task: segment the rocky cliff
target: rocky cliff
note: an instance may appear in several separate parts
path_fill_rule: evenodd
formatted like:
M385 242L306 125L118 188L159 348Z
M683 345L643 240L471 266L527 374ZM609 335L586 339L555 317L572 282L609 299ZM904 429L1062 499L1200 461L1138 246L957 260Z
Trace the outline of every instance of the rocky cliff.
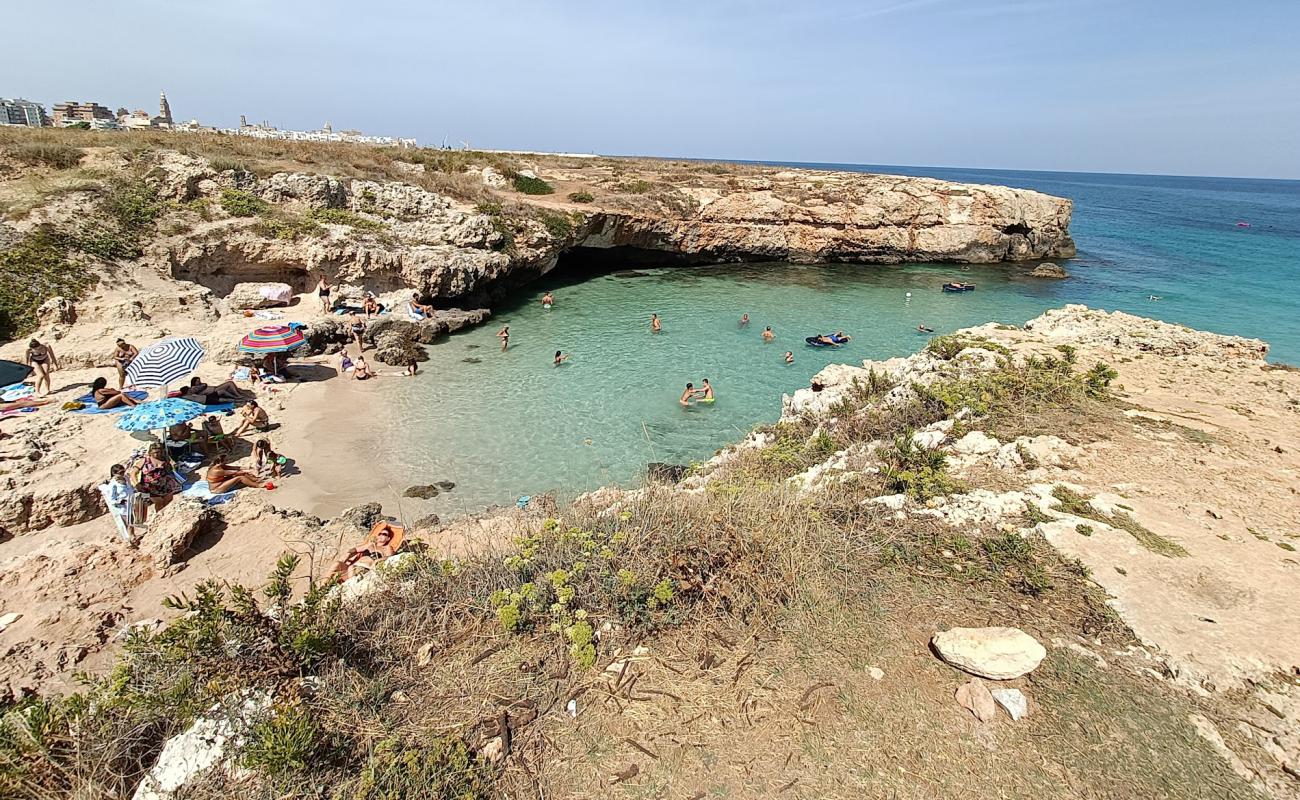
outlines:
M641 256L695 262L755 260L892 264L923 261L986 263L1072 256L1070 201L1022 189L954 184L931 179L835 172L766 170L745 178L726 178L703 171L655 184L640 204L616 195L599 199L586 190L568 193L584 203L505 192L500 202L468 203L404 182L345 179L302 173L277 173L261 179L237 170L220 170L203 158L167 154L154 172L164 195L187 207L207 208L209 217L156 242L148 253L151 263L175 277L195 281L224 296L238 283L275 280L306 289L310 272L324 271L335 280L385 290L414 287L440 304L464 303L488 304L493 295L551 271L569 250L622 248L646 251ZM221 213L232 193L247 193L266 203L270 214L304 215L320 222L306 228ZM602 189L599 176L561 168L539 174L557 184ZM481 178L495 183L500 176L485 170Z

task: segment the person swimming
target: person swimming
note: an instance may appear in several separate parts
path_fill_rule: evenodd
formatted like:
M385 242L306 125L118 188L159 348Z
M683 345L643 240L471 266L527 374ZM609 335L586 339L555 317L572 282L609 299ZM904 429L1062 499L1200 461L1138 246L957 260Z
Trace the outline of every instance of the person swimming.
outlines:
M762 334L762 337L765 342L771 342L775 339L775 335L772 330L771 326L766 326Z
M714 392L709 379L703 378L702 380L703 388L700 392L702 396L700 401L704 402L711 402L715 400Z
M933 333L934 329L927 327L922 324L918 324L917 329L918 332L927 333Z
M559 366L569 359L569 355L562 353L562 351L557 350L555 353L553 362L555 366Z
M679 403L684 407L690 405L691 401L699 392L694 386L693 382L687 382L685 389L679 399Z
M748 326L750 323L750 318L748 313L744 313L741 318L739 322L739 326L743 328Z
M543 296L541 302L544 308L549 309L554 303L554 299L552 294L549 290Z
M661 333L661 323L657 315L658 314L652 314L651 321L651 325L652 333Z
M786 364L794 364L794 355L792 351L787 351L784 356L784 360Z

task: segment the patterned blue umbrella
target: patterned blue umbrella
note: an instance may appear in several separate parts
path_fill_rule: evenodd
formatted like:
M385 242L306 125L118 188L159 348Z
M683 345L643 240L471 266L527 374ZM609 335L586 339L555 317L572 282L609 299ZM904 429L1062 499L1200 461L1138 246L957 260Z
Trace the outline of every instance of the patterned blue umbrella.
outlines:
M196 339L189 337L170 337L142 349L127 367L127 384L138 387L154 387L165 386L189 375L195 370L206 353Z
M205 413L205 407L198 403L178 398L165 398L165 399L142 403L129 409L119 416L117 426L124 431L145 431L165 429L177 424L188 421Z

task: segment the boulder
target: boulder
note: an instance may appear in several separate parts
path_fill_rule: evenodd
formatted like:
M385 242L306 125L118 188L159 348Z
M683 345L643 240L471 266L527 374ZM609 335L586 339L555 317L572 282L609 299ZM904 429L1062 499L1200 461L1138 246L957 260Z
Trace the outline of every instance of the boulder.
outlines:
M286 305L293 296L292 288L286 284L274 283L237 283L231 290L225 299L231 310L259 309ZM264 287L270 287L267 291L263 291Z
M340 208L347 204L347 191L341 182L336 179L325 176L302 173L277 173L258 183L256 191L259 196L269 201L278 203L293 200L305 202L317 207Z
M975 675L995 680L1011 680L1027 674L1037 667L1046 655L1046 649L1030 635L1019 629L1011 627L986 627L982 628L955 628L935 634L931 642L933 648L944 661L953 666Z
M679 481L685 476L688 466L684 465L659 462L653 462L647 465L646 472L647 480L665 483L675 483Z
M74 305L71 300L57 295L46 300L37 309L36 315L39 325L43 327L50 327L56 325L70 325L75 323L77 319L77 313Z
M1030 273L1031 277L1054 279L1064 279L1069 277L1069 273L1062 267L1054 263L1048 262L1044 262L1036 266Z
M403 493L403 497L419 499L430 499L436 497L440 494L440 490L438 486L430 484L431 485L415 485L407 488Z
M508 182L504 175L494 168L490 166L485 166L481 173L481 179L484 185L491 188L507 188Z
M1029 715L1027 698L1019 689L1009 688L994 688L990 693L993 699L1004 708L1015 722Z
M382 505L377 502L372 502L346 509L332 521L349 524L361 530L368 531L379 521L384 518L382 512Z
M221 518L216 510L199 501L180 497L161 510L153 513L149 517L145 534L139 544L140 550L151 558L158 568L166 571L182 560L184 555L196 538L211 530Z
M137 787L132 800L170 800L192 782L214 768L233 766L233 754L227 751L236 750L257 719L271 706L271 696L264 692L254 692L239 700L231 700L226 707L218 706L196 721L185 731L165 743L156 763Z
M979 678L973 678L958 688L955 693L956 701L969 711L981 722L988 722L996 718L997 708L994 699L989 690Z

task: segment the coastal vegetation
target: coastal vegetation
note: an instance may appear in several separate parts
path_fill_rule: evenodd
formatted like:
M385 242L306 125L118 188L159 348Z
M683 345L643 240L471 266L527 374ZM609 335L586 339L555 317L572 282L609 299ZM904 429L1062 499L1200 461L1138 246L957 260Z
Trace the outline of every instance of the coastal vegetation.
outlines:
M0 793L7 797L128 796L151 767L164 741L221 706L248 724L236 762L251 773L240 777L218 766L185 791L188 798L251 797L482 798L517 795L540 785L579 796L630 773L608 748L578 741L565 710L599 727L598 739L631 741L647 754L650 786L672 773L621 710L649 709L674 731L704 714L733 720L730 749L776 740L789 719L820 719L840 707L872 749L910 768L871 776L869 786L886 793L908 789L912 768L939 782L961 779L977 790L1012 787L1027 797L1056 782L1060 754L1069 754L1072 779L1099 794L1131 792L1195 796L1204 784L1224 796L1249 796L1249 790L1182 728L1188 713L1212 713L1182 695L1145 684L1129 672L1103 672L1069 651L1056 650L1033 677L1042 720L1031 735L1008 729L1001 754L1024 754L1013 769L961 744L956 728L917 716L952 691L928 670L890 675L916 702L887 704L870 684L868 665L902 659L931 619L1004 615L1041 636L1083 637L1116 652L1135 642L1080 564L1060 556L1038 533L896 516L862 499L893 490L924 502L967 489L947 475L944 455L915 441L915 430L944 418L949 407L919 386L910 402L884 402L903 386L873 371L854 385L825 421L799 418L756 432L763 443L709 468L706 492L661 486L528 518L508 546L448 559L427 543L379 567L383 588L363 602L346 602L323 581L294 597L295 556L283 556L262 590L210 581L166 604L182 614L158 632L132 631L116 668L71 697L26 700L5 710L0 725ZM989 397L963 425L981 426L1000 417L1113 403L1105 383L1089 392L1090 372L1074 372L1063 360L1005 358L993 384L962 378L944 386L942 397ZM797 721L820 756L817 769L797 773L812 786L858 757L834 727ZM805 493L791 479L842 450L865 454L839 491ZM535 774L517 754L583 753L591 764ZM931 732L926 747L945 756L915 765L917 743L888 738L921 725ZM1057 494L1068 513L1095 512L1082 497ZM697 734L706 753L723 746L712 733ZM762 768L748 780L775 781L778 773ZM1050 754L1035 743L1046 734L1055 744Z

